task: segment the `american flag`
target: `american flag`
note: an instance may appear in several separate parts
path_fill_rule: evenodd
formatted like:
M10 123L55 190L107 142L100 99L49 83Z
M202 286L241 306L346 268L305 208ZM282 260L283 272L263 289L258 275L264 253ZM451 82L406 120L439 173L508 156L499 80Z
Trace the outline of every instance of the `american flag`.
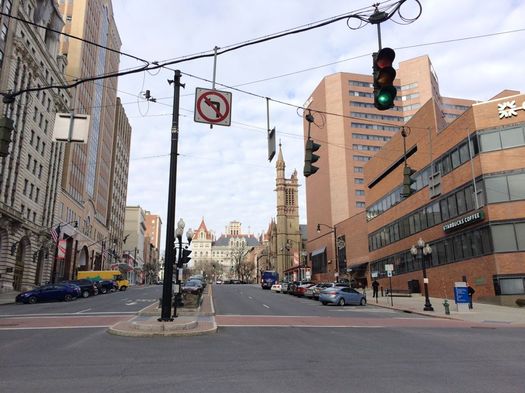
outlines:
M54 242L56 243L58 240L60 235L61 229L60 231L60 226L59 224L56 228L52 228L50 231L51 237L52 237Z

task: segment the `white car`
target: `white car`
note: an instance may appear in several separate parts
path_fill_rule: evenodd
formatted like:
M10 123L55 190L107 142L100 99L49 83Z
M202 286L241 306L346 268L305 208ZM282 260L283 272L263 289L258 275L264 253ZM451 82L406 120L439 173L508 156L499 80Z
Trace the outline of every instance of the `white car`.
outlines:
M272 285L271 290L273 292L279 292L280 294L282 287L281 289L281 285L280 283L276 283Z

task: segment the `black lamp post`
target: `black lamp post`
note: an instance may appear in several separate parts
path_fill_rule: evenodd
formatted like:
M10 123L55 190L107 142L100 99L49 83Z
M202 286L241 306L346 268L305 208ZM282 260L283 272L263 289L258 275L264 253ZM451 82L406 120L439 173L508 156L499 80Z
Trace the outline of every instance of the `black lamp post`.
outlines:
M428 290L428 280L426 270L426 263L427 255L429 258L432 252L432 249L429 244L425 244L425 241L420 237L416 245L413 245L410 250L410 251L413 256L415 260L418 255L422 262L422 266L424 282L424 288L425 300L424 311L434 311L434 310L430 302Z
M194 233L193 229L189 228L186 234L187 238L187 243L183 243L182 238L183 233L185 225L185 221L181 218L178 222L175 231L176 238L178 241L178 255L175 276L176 289L175 298L173 306L173 317L177 317L177 306L181 304L181 280L183 265L182 255L183 253L183 244L190 245L193 238Z
M340 274L339 269L338 256L337 243L337 239L336 226L334 225L333 227L326 224L322 224L318 223L317 226L317 233L321 233L321 225L326 227L332 230L327 233L333 233L334 235L334 255L336 267L337 279L336 281L339 281L339 276Z

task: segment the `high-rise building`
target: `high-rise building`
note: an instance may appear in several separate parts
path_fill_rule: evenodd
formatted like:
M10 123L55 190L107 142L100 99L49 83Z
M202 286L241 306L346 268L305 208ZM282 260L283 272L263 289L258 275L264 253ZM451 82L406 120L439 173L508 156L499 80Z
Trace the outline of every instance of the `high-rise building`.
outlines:
M61 163L64 155L64 145L52 141L55 113L67 110L71 98L68 91L61 89L46 89L50 85L65 85L64 72L67 59L59 53L59 35L22 21L28 21L58 30L63 27L62 16L54 1L16 0L1 1L3 14L0 18L1 31L0 38L0 90L4 96L8 93L15 95L13 102L8 104L0 103L0 113L15 121L7 157L0 158L0 290L22 290L53 279L52 274L61 275L66 267L62 254L57 253L57 242L51 239L50 230L62 222L54 214L60 189ZM61 234L73 230L72 226L62 225ZM28 88L38 89L31 92L23 92ZM7 15L15 16L21 20L15 20Z
M151 283L159 279L158 273L160 269L160 242L162 221L159 215L156 215L146 210L144 221L146 229L145 228L144 247L144 264L147 268L146 275L146 282Z
M90 114L89 137L86 144L71 144L67 146L61 186L62 190L57 213L61 221L78 220L79 227L76 233L74 247L71 239L66 250L74 249L73 267L83 270L90 269L95 266L105 266L104 250L108 248L122 248L122 201L124 184L119 181L116 172L122 176L126 171L126 152L129 142L129 126L124 113L118 105L115 113L117 78L107 78L84 83L77 86L72 93L74 98L71 106L76 113ZM115 52L121 48L121 42L114 19L111 0L94 0L88 1L71 0L59 2L65 23L64 32L85 40L81 41L68 37L63 38L61 44L61 52L67 59L66 73L68 82L95 76L118 72L119 62L119 54ZM116 114L119 126L115 126ZM94 42L99 46L90 44L86 41ZM119 162L116 157L125 159Z
M307 218L308 226L308 250L314 263L313 274L324 279L333 278L340 269L335 262L337 259L334 244L343 243L332 236L338 234L337 227L340 223L363 212L365 208L365 195L366 187L364 175L364 166L430 98L434 98L438 104L437 128L442 129L450 122L458 117L475 102L475 101L442 97L439 91L438 78L427 55L400 62L395 83L398 93L394 107L385 111L378 111L374 106L372 75L367 75L352 73L338 73L325 77L317 87L307 101L307 107L315 119L313 123L304 122L304 133L322 146L317 152L320 158L315 165L320 169L306 179ZM397 153L401 158L404 151L398 151ZM320 233L316 232L320 223Z
M126 240L123 252L123 259L129 266L129 278L132 283L138 283L142 282L143 275L141 273L144 263L144 249L146 233L146 225L145 221L146 213L140 206L127 206L125 210L125 217L124 232Z

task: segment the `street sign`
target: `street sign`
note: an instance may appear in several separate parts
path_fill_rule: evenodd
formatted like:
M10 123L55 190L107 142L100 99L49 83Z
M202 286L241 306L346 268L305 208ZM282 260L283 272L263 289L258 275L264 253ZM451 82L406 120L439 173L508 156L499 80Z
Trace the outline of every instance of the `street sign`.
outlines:
M385 271L390 272L392 272L394 269L394 265L392 264L385 264Z
M200 88L196 88L195 100L194 121L197 122L215 125L230 126L231 122L231 108L232 94L229 92Z
M392 271L387 271L387 277L392 277Z

